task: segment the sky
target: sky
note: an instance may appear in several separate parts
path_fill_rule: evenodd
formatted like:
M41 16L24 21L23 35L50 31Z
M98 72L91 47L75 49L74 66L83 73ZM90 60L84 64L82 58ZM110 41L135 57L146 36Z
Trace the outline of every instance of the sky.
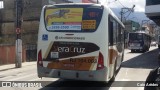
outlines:
M108 0L109 7L112 8L120 8L124 7L131 8L133 7L134 4L135 6L135 8L134 8L135 12L145 12L145 1L147 0Z
M147 0L100 0L98 1L108 2L109 7L112 8L122 8L123 7L132 8L133 5L136 5L134 9L135 9L136 12L145 12L145 1ZM71 0L69 1L74 1L76 4L76 2L80 2L83 0ZM96 1L98 0L93 0Z

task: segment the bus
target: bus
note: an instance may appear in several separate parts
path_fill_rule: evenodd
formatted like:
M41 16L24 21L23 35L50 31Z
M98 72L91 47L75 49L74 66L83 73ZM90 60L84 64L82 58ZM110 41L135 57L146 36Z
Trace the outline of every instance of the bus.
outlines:
M41 77L46 77L66 79L80 80L91 81L105 81L114 80L116 73L116 71L120 69L120 66L123 59L124 53L124 25L113 12L109 9L107 5L86 3L72 3L68 4L67 3L63 4L48 5L44 6L41 12L40 22L38 34L37 61L37 67L38 77L43 78Z
M144 32L131 32L133 33L129 33L129 38L128 42L129 50L130 48L131 52L140 51L144 52L149 51L150 46L151 42L151 36L147 34Z

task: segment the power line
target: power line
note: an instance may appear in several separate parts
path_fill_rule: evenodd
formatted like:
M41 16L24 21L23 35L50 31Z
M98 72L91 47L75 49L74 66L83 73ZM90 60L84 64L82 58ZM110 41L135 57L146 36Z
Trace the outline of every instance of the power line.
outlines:
M116 1L118 1L120 5L122 5L122 7L127 8L127 7L123 5L119 0Z

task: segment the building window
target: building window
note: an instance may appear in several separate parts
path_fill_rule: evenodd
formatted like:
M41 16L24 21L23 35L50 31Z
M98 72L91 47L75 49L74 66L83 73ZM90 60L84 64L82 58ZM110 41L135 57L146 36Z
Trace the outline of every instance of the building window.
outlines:
M146 6L151 5L156 5L160 4L160 0L146 0Z

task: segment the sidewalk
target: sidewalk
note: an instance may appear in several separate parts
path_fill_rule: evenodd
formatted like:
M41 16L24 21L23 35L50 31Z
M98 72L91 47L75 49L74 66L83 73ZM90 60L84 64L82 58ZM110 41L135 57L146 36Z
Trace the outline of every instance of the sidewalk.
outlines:
M6 65L0 65L0 71L5 71L11 69L15 69L15 67L16 69L15 64L8 64ZM23 62L22 64L22 68L26 66L35 65L36 65L36 61L31 61L33 62Z

